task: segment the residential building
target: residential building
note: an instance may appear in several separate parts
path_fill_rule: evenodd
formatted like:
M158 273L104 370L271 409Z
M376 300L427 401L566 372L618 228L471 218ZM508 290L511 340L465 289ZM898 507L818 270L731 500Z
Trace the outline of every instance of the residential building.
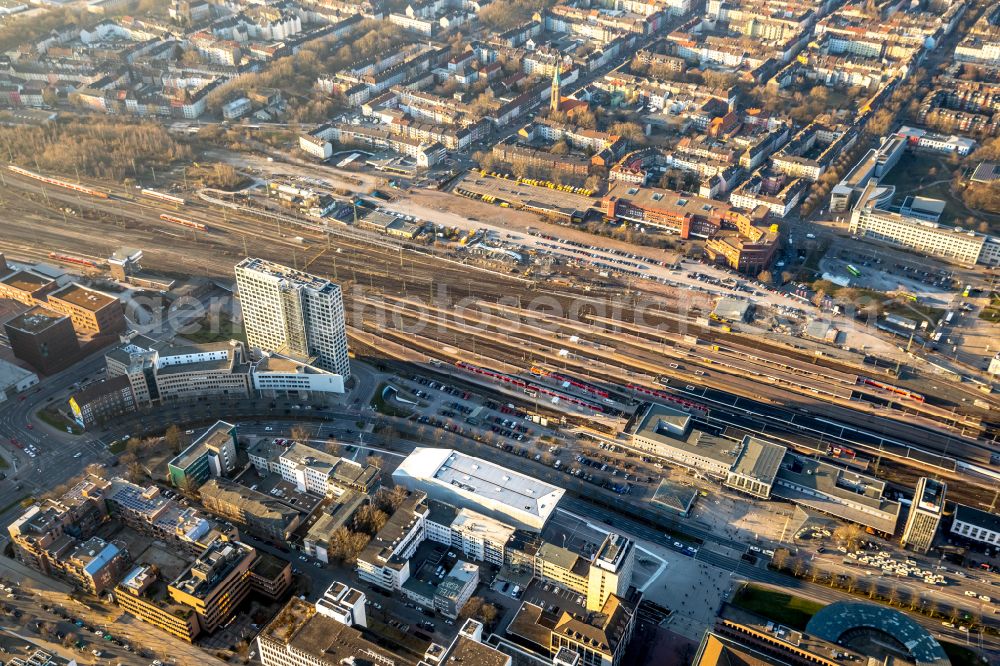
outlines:
M325 370L339 374L346 380L350 376L344 307L340 287L325 279L260 259L248 258L236 265L236 278L248 343L252 347L265 351L276 352L292 358L315 359L312 363Z
M236 426L219 420L168 463L168 473L171 483L180 488L197 489L211 477L217 477L229 474L236 468Z
M52 560L50 574L69 580L88 593L100 596L113 587L125 572L130 562L130 556L124 546L107 542L99 537L93 536L87 540L77 544L62 557Z
M901 540L902 545L921 553L927 553L933 544L944 509L945 497L947 485L943 482L925 477L921 477L918 481Z
M1000 515L961 504L956 504L950 531L951 533L973 541L996 547L1000 545Z
M469 508L504 523L532 531L540 531L554 510L565 490L485 460L469 456L459 451L448 449L417 447L393 472L393 481L410 489L422 491L431 499L436 499L461 508Z

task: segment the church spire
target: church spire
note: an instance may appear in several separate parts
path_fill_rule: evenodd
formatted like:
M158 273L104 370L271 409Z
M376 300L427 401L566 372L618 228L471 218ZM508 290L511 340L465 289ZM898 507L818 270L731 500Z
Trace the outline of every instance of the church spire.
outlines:
M550 107L552 112L557 112L560 110L561 94L561 89L559 68L557 65L554 70L551 88L551 92Z

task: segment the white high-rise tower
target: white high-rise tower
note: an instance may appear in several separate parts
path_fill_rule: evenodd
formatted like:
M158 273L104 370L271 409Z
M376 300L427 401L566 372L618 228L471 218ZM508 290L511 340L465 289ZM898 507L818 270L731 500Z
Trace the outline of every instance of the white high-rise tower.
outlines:
M342 375L345 380L350 376L344 305L340 287L326 279L258 258L247 258L237 264L235 271L247 340L250 347L302 359L315 358L314 364L319 368Z

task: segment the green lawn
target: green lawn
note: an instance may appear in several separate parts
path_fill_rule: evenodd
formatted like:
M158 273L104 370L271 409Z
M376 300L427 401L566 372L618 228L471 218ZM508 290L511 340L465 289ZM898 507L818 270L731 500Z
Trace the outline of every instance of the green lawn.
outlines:
M960 203L951 195L949 182L938 183L939 179L949 181L953 178L956 168L945 159L930 155L912 153L907 155L903 162L895 167L881 180L880 185L895 185L897 203L901 203L903 197L910 194L943 200L948 204L941 219L943 223L950 223L957 211L962 210Z
M382 382L376 390L371 402L371 406L378 412L390 416L405 418L412 416L412 412L408 410L398 407L394 404L389 403L383 396L389 384Z
M995 323L1000 322L1000 294L994 293L990 297L990 301L989 305L983 308L978 317L981 319Z
M195 325L196 331L182 333L183 337L193 342L201 344L219 342L227 342L234 339L246 343L245 331L240 327L236 327L231 319L223 313L219 313L217 318L207 315Z
M756 613L776 622L798 630L803 630L811 617L822 608L823 604L769 589L749 585L739 591L733 601L734 605L745 610Z
M82 429L74 422L67 419L57 412L49 408L38 410L36 415L40 420L53 427L65 431L69 428L70 433L76 435L82 434Z

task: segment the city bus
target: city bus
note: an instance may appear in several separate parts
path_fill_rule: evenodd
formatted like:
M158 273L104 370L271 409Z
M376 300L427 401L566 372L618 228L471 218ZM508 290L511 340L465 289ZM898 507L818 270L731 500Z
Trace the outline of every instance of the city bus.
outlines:
M861 271L852 265L846 265L846 269L848 273L855 277L861 277Z

